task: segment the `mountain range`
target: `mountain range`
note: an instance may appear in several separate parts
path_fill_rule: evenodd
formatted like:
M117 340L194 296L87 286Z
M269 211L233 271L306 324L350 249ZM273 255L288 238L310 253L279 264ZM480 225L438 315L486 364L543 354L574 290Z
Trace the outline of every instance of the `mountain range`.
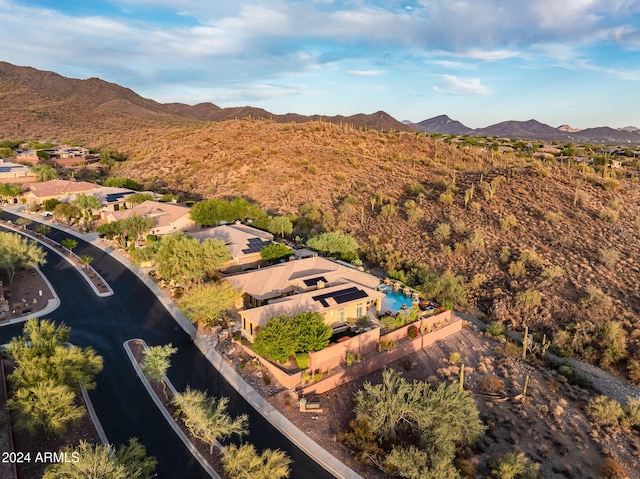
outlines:
M584 129L575 129L566 124L556 128L533 119L526 121L505 121L482 128L472 129L458 121L452 119L445 115L441 115L415 123L404 123L419 131L452 135L464 135L509 138L528 140L562 141L569 142L620 143L630 143L635 144L640 143L640 129L632 126L619 129L608 127L600 127Z
M274 114L263 109L250 106L223 108L209 102L192 105L180 103L161 103L142 97L130 89L96 78L82 80L67 78L52 72L0 62L0 128L6 137L79 138L82 134L91 135L105 131L120 131L127 128L138 128L162 125L179 126L244 118L266 119L280 123L322 121L338 124L349 124L354 127L384 130L416 131L432 133L514 138L532 140L609 143L640 143L640 129L631 126L620 129L602 127L579 130L563 125L557 128L535 121L506 121L483 128L473 129L443 114L417 123L400 122L384 111L346 116L302 115L294 113Z

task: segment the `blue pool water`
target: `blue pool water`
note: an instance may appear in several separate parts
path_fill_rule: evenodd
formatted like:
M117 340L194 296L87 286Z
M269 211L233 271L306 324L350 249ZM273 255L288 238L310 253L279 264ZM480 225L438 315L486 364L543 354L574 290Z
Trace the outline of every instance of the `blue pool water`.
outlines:
M382 306L381 311L384 313L390 311L396 313L402 310L402 306L405 305L408 309L412 304L412 299L410 295L406 295L400 291L395 291L391 288L384 288L386 289L379 288L385 293L385 297L382 300Z

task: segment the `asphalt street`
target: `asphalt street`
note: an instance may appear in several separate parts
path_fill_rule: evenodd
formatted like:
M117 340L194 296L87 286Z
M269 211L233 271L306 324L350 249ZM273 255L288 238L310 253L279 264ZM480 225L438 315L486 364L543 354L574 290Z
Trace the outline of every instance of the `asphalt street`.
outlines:
M104 369L96 379L97 387L89 394L110 442L116 444L122 443L131 437L137 437L158 461L157 473L159 479L204 478L208 476L167 424L139 380L123 348L123 342L131 338L143 338L150 346L171 343L179 350L173 357L168 376L178 390L183 390L187 384L217 397L230 397L229 412L233 415L248 413L250 434L244 438L257 446L259 450L267 447L285 450L293 460L291 478L329 478L333 477L288 440L245 401L218 373L192 342L190 337L181 329L155 296L130 270L101 250L75 237L79 244L74 253L93 256L92 266L101 274L114 290L114 296L100 298L95 294L77 270L57 254L47 252L47 264L40 268L53 285L61 301L61 306L47 317L58 322L63 322L72 328L71 342L81 346L92 346L104 359ZM4 343L21 332L22 324L0 327L0 341ZM52 228L49 236L58 243L70 235ZM16 220L13 215L2 211L0 218Z

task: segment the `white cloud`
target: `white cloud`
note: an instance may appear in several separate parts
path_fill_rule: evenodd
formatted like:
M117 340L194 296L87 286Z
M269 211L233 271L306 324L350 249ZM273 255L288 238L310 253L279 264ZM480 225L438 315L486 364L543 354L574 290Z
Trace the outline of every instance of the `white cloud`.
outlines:
M485 61L498 61L520 56L522 55L522 52L514 50L503 49L499 50L483 50L474 48L465 51L460 54L462 56L473 59Z
M444 74L440 76L440 83L432 88L437 92L448 95L461 96L481 96L490 95L491 91L489 88L482 84L480 78L460 78L453 75Z
M464 62L449 60L430 60L425 62L425 63L439 66L444 68L460 70L474 70L478 67L473 64Z
M351 71L347 71L347 74L352 76L367 77L377 76L385 73L384 71L380 70L349 70Z

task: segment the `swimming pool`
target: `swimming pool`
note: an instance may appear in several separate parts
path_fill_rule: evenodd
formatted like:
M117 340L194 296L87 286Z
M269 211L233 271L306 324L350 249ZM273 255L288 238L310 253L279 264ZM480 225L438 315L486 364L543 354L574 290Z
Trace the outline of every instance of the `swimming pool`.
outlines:
M402 310L403 305L407 308L411 307L413 303L411 296L405 294L401 291L396 291L392 288L386 286L378 288L386 294L382 301L381 310L383 313L390 311L396 313Z

